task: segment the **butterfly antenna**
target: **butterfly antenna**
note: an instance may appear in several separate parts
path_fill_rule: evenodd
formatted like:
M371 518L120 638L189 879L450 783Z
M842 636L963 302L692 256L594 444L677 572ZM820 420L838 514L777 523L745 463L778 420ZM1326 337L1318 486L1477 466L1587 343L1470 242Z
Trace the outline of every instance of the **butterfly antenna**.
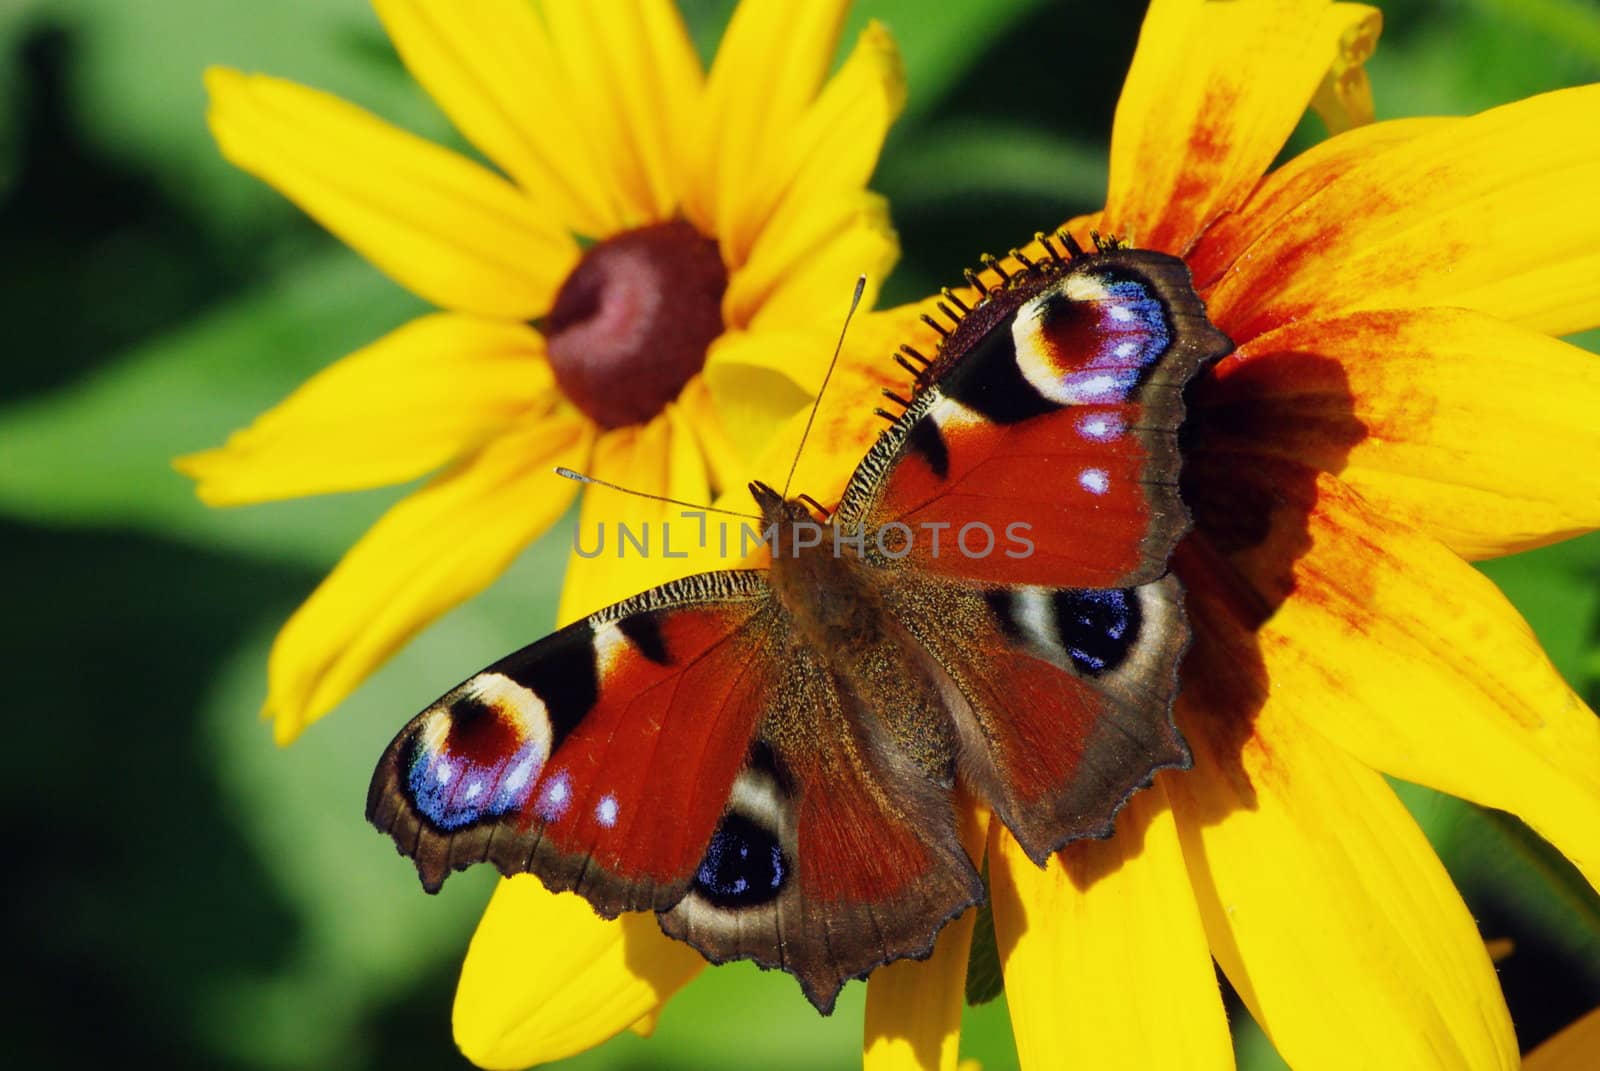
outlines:
M862 298L867 279L866 275L862 274L857 279L850 305L843 322L837 343L823 380L810 411L802 436L783 487L782 497L787 499L790 486L806 441L812 428L826 388L842 351L842 345L851 320Z
M754 514L721 509L705 505L700 505L664 496L652 494L628 488L557 465L554 470L557 475L580 483L597 485L623 493L668 504L672 504L694 510L731 516L760 521L762 518Z

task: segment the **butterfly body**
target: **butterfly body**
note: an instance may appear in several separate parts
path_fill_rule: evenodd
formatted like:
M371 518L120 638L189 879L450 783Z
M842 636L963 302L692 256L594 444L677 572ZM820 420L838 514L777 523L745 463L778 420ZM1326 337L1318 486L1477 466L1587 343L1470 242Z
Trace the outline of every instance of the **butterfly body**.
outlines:
M743 957L792 972L818 1009L829 1010L842 983L892 959L927 955L941 925L983 898L983 885L957 834L957 787L986 804L1039 864L1072 838L1109 835L1116 810L1157 770L1189 763L1169 713L1188 632L1167 557L1189 522L1176 493L1182 385L1229 344L1207 321L1180 262L1159 254L1119 251L1065 261L975 307L901 416L877 441L826 520L760 482L750 486L765 526L770 566L689 576L605 609L491 666L436 702L404 728L379 763L369 796L369 817L412 857L430 891L453 869L481 860L585 896L602 915L653 909L665 930L718 962Z

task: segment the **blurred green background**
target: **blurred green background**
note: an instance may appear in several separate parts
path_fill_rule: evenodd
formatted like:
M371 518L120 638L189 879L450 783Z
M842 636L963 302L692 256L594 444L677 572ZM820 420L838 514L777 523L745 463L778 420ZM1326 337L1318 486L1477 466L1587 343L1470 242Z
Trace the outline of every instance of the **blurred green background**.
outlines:
M13 996L4 1003L13 1066L84 1066L145 1055L175 1067L260 1069L460 1067L448 1033L454 973L493 878L473 872L433 899L361 816L371 764L401 721L464 674L549 628L566 530L536 546L489 592L440 622L292 749L278 750L257 716L272 633L396 490L221 512L204 509L167 463L173 455L218 442L320 367L421 311L420 304L317 229L273 192L221 162L204 128L201 69L216 62L292 77L340 93L410 128L460 148L460 140L405 74L362 0L70 0L3 0L0 14L0 316L9 326L0 422L0 540L11 598L2 651L16 707L3 784L15 851L4 919ZM915 297L957 278L961 267L1101 202L1109 122L1143 5L1009 0L932 8L912 0L860 4L890 25L906 53L911 103L887 146L875 186L890 197L906 253L884 301ZM1510 820L1402 785L1488 936L1516 943L1500 972L1525 1047L1600 1002L1600 903L1565 864ZM1388 26L1372 70L1380 117L1472 111L1550 88L1600 79L1600 10L1579 0L1386 3ZM861 986L851 986L832 1019L818 1019L788 978L739 965L707 972L669 1008L652 1042L625 1035L570 1067L744 1067L845 1068L859 1063ZM1594 702L1600 659L1600 542L1592 537L1488 567L1534 624L1563 673ZM1003 1000L971 1011L962 1049L991 1069L1015 1066ZM708 58L732 2L693 0L684 6ZM1230 1005L1244 1067L1278 1066L1236 999ZM1321 136L1312 119L1296 143Z

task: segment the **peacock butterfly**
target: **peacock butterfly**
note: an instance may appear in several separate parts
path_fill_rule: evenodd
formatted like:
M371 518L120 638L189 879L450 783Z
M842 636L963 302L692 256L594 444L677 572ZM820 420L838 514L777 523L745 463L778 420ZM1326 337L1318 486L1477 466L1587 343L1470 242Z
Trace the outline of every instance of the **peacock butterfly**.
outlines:
M926 957L941 926L983 898L983 881L959 843L953 797L958 782L989 807L1038 865L1073 838L1109 836L1116 811L1159 770L1191 761L1170 714L1188 630L1168 557L1190 521L1178 493L1184 386L1232 345L1208 320L1182 260L1098 241L1090 254L1063 234L1066 250L1030 261L969 307L949 292L954 323L931 362L903 348L916 382L911 396L859 464L831 514L756 482L749 486L772 539L770 568L707 572L651 589L564 628L473 676L407 723L381 757L369 791L367 817L414 860L425 888L436 892L449 872L486 859L506 874L533 872L553 891L576 890L602 915L654 910L664 931L718 962L746 958L793 973L809 1000L826 1015L844 982L900 957ZM961 533L981 530L1022 536L999 548Z

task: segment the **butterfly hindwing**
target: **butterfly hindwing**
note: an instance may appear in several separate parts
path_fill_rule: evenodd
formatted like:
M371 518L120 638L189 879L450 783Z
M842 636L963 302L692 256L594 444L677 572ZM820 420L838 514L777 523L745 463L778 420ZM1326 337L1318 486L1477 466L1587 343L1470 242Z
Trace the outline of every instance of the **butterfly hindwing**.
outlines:
M910 530L904 562L935 573L1004 583L1089 588L1132 587L1163 575L1170 552L1189 524L1178 494L1178 428L1184 416L1182 389L1201 366L1232 349L1226 337L1208 322L1181 260L1154 252L1119 250L1073 260L1046 287L1019 303L1004 290L970 312L941 350L952 355L935 363L908 410L867 453L840 502L839 524L869 531ZM899 531L887 540L900 551Z
M575 623L475 675L424 711L400 732L379 763L369 792L368 817L414 859L426 887L436 891L450 870L488 859L504 873L535 872L552 890L576 889L604 914L671 907L689 886L719 820L773 688L764 651L774 637L770 617L776 610L760 571L731 571L698 575L657 588Z
M975 586L928 577L907 578L889 591L889 606L928 652L962 700L950 706L960 733L962 770L1027 852L1040 865L1068 840L1109 835L1115 813L1158 769L1190 765L1189 753L1170 716L1179 666L1187 641L1180 584L1170 576L1129 589L1057 589L1029 586Z
M715 963L742 957L793 973L812 1002L826 1014L844 982L891 960L928 955L939 927L982 898L982 882L959 841L949 778L951 750L933 764L943 773L936 778L887 731L893 699L859 677L840 681L837 664L797 644L789 649L782 679L747 766L737 779L728 810L689 894L660 920L664 931L695 946ZM901 706L916 706L914 681Z

